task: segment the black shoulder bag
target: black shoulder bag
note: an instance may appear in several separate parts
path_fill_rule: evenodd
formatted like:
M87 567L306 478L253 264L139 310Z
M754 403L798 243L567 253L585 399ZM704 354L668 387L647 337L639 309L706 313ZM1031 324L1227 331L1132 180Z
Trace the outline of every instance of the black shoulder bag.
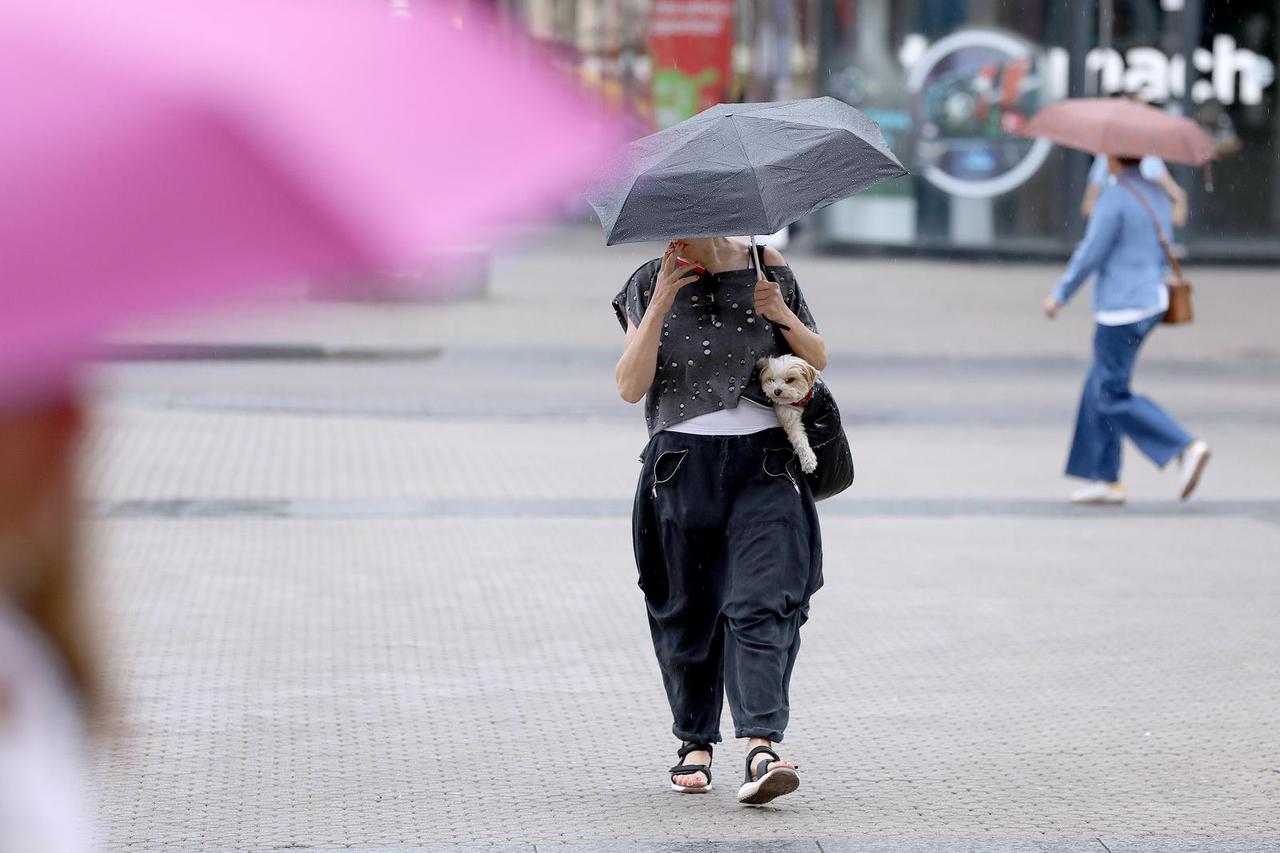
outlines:
M804 475L816 502L844 492L854 481L854 466L850 445L843 427L838 406L826 382L819 377L815 383L812 396L803 412L802 419L808 439L817 459L816 470ZM772 282L767 266L763 264L759 250L753 239L752 244L757 270ZM777 334L780 351L790 353L790 348L779 330ZM773 322L775 329L787 328Z

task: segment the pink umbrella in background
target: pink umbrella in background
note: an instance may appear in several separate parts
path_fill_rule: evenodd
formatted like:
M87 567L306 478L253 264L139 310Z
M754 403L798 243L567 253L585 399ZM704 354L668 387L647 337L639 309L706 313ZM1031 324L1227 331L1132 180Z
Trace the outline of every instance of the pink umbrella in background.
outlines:
M1021 136L1046 138L1058 144L1092 153L1138 158L1154 154L1169 162L1202 167L1216 157L1213 140L1191 119L1170 114L1149 105L1122 98L1076 98L1063 101L1040 110L1018 132Z
M438 247L477 236L498 223L557 202L600 163L614 132L543 65L519 59L521 51L489 26L459 26L425 4L398 18L371 0L177 0L161 3L132 0L8 0L0 10L0 187L0 405L30 399L49 386L58 387L95 337L124 320L307 276L347 279L354 274L410 268Z

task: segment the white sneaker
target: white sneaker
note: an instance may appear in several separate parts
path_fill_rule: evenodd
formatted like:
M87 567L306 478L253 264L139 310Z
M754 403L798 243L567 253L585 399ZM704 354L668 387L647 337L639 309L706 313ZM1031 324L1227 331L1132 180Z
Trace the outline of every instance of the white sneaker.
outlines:
M1187 446L1180 456L1181 470L1180 485L1180 498L1185 501L1189 498L1196 488L1203 472L1211 456L1211 448L1203 441L1197 439Z
M1071 501L1076 504L1105 505L1117 505L1124 504L1126 500L1126 493L1124 487L1119 483L1107 483L1096 481L1072 493Z

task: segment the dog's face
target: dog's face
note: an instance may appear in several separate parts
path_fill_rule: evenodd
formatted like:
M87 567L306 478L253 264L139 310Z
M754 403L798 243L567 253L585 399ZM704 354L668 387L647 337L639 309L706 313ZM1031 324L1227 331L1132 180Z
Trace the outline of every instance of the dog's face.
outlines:
M818 375L818 371L806 361L794 355L761 358L757 363L763 388L766 395L772 402L789 404L801 401L808 395Z

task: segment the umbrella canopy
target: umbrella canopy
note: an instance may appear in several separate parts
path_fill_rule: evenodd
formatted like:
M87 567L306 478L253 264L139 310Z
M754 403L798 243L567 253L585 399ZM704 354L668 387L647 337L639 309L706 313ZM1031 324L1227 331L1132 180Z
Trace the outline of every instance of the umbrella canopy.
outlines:
M531 208L557 204L603 162L609 140L602 117L586 107L550 69L522 59L492 31L468 20L464 29L428 4L413 5L410 18L391 17L384 3L288 0L184 0L172 3L131 0L7 0L0 8L0 187L0 406L64 381L68 368L96 336L124 319L298 278L410 269L434 248L481 236L485 228Z
M598 177L587 197L602 222L608 244L674 238L773 233L825 205L908 172L887 147L877 124L852 107L831 97L779 102L718 105L674 126L631 143L619 158Z
M1121 98L1080 98L1066 100L1040 110L1019 131L1021 136L1046 138L1058 144L1097 154L1138 158L1148 155L1155 155L1169 162L1201 166L1215 157L1215 148L1211 138L1191 119L1170 114L1148 105Z

